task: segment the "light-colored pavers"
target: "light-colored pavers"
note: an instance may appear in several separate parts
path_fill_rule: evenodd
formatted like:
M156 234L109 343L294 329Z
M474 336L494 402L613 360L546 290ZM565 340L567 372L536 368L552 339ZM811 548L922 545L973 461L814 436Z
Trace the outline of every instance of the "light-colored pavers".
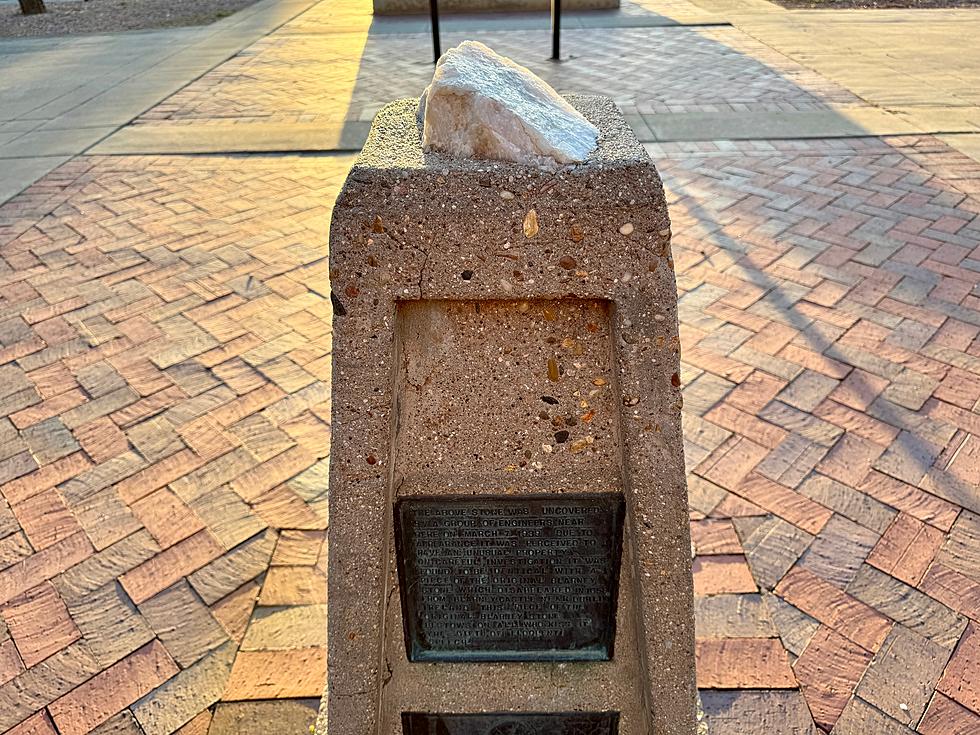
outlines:
M348 121L341 124L317 123L255 123L246 125L219 122L215 124L203 123L174 126L152 125L135 125L125 127L92 148L90 152L94 154L147 154L242 153L303 152L356 152L361 149L370 128L370 121Z
M561 90L612 94L642 140L661 141L773 138L817 138L918 133L968 133L976 130L977 109L941 89L933 105L888 106L875 96L861 97L869 89L829 81L809 67L814 56L811 29L801 11L789 12L760 0L717 0L656 2L639 0L616 12L573 15L564 32L565 60L558 64L548 60L545 16L449 16L441 34L444 47L475 36L525 64ZM235 135L237 151L280 151L283 141L294 137L307 150L350 149L363 141L364 125L387 100L420 93L431 73L426 18L382 18L366 23L368 5L359 0L346 5L346 13L338 18L336 7L322 3L284 26L274 37L267 38L139 117L137 123L153 130L123 129L93 150L108 153L220 151L226 137L203 126L244 124ZM844 25L875 28L875 21L847 12L831 16ZM907 13L876 16L885 27L907 27ZM848 54L846 33L833 49L839 61ZM899 37L888 35L880 55L888 56ZM857 59L857 65L872 65L878 57L871 53ZM945 15L926 15L940 25ZM272 83L286 77L290 84ZM966 65L964 80L972 73Z
M980 33L980 14L973 9L916 10L784 10L761 0L691 0L698 8L731 22L735 27L855 94L866 104L892 113L924 132L979 132L980 126L980 54L976 50L976 39ZM656 6L655 0L636 0L645 7Z

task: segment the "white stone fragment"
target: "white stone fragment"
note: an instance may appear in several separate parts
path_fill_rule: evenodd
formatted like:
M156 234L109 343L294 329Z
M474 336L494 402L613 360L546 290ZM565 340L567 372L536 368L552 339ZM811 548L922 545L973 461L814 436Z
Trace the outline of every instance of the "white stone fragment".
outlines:
M423 148L459 156L536 164L557 162L568 163L584 161L596 146L599 131L545 82L529 70L496 53L482 43L467 41L445 53L439 60L432 81L420 99L420 115L423 120Z

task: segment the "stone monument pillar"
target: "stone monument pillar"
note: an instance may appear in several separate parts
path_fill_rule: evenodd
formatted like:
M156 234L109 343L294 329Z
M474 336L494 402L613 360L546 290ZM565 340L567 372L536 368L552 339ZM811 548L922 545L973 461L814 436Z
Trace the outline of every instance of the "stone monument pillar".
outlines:
M610 99L583 96L568 101L601 131L597 147L583 163L549 167L423 153L415 99L393 102L380 113L332 213L330 265L334 305L333 428L329 503L328 680L324 723L328 735L571 735L693 735L695 728L694 648L690 546L680 414L679 345L669 220L661 181L653 164Z

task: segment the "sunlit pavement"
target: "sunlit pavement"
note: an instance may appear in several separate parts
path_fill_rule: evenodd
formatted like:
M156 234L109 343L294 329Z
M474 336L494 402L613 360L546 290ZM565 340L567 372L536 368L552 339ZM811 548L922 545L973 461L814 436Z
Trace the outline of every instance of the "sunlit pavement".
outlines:
M330 315L326 236L330 207L368 121L386 100L417 94L432 71L424 19L371 20L362 3L321 2L157 104L83 155L64 163L0 207L0 668L0 733L303 733L312 721L324 680L324 538L329 443ZM684 352L685 413L698 617L698 677L712 734L794 733L963 735L980 731L980 408L980 164L960 151L970 114L955 139L923 134L930 82L941 109L975 104L964 91L975 62L950 63L944 87L934 58L902 94L917 116L894 110L817 59L787 30L811 17L771 10L760 0L699 5L645 0L614 15L574 18L564 39L569 61L550 64L543 18L466 18L447 21L444 45L471 35L529 64L561 90L613 95L655 159L669 189ZM856 68L878 52L855 53Z
M85 152L151 106L311 6L316 0L261 0L242 11L208 26L112 34L36 38L0 39L0 203L74 156Z

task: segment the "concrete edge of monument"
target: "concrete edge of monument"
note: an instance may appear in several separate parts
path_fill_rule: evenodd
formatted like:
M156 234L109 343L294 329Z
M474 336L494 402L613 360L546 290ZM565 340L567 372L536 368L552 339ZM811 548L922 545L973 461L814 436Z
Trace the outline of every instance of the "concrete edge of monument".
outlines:
M456 157L434 152L425 152L422 147L420 125L417 115L418 99L409 98L391 102L378 112L364 146L348 177L355 175L355 180L368 175L395 177L401 180L413 173L431 171L433 176L482 172L499 176L548 177L557 172L566 177L588 177L605 166L614 165L648 167L656 173L653 163L616 106L609 98L585 95L563 95L569 103L602 131L597 145L584 162L547 167L489 159ZM648 200L654 192L636 192Z
M334 321L328 572L328 673L318 732L333 735L397 734L407 713L417 721L476 722L461 715L500 714L561 717L570 712L614 714L619 734L692 735L695 731L694 629L689 527L680 417L681 400L676 295L665 194L655 167L610 99L569 96L567 100L601 131L597 147L585 162L550 169L500 161L455 158L423 152L414 99L396 101L381 111L337 201L331 226L330 268ZM527 498L547 494L618 493L626 502L619 572L614 651L611 661L410 662L407 655L394 516L395 503L408 498Z

